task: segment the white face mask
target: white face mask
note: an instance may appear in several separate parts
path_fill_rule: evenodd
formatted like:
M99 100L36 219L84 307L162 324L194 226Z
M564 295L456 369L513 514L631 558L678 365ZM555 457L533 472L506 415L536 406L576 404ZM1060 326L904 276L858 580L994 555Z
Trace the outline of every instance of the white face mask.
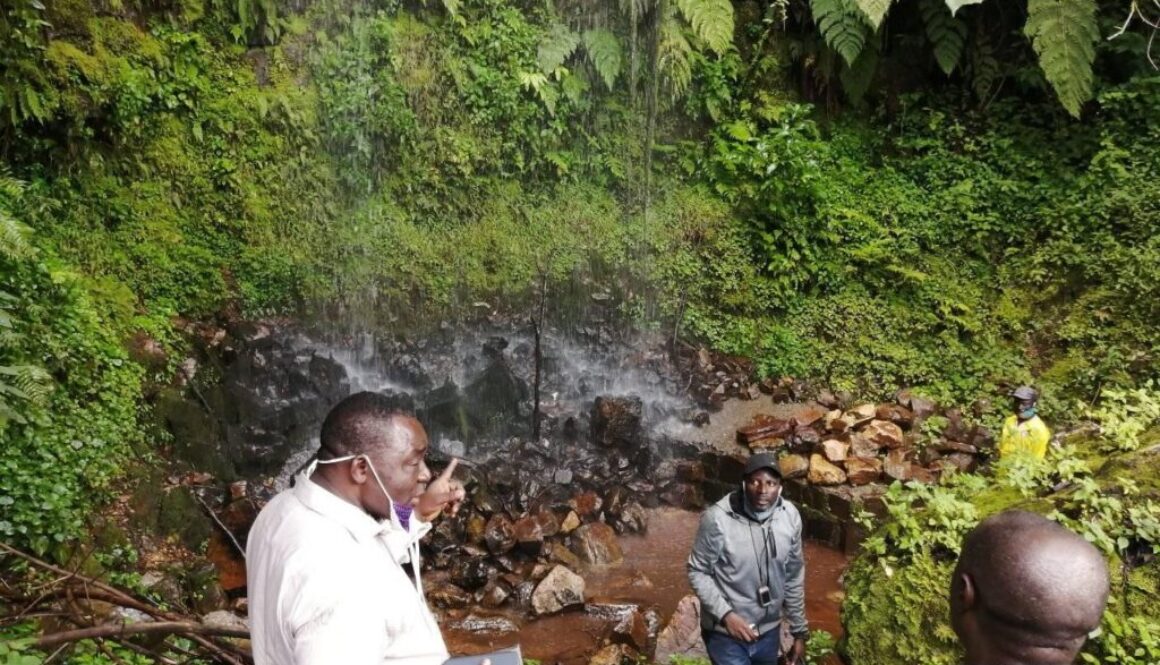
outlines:
M419 573L421 567L417 528L418 521L413 518L410 522L410 529L404 528L395 509L395 502L381 480L368 455L360 454L325 460L315 459L305 471L305 477L309 478L314 472L318 465L339 463L354 460L360 457L365 457L373 476L389 503L389 521L398 529L392 529L380 534L379 539L397 562L401 564L409 559L413 565L415 572L415 588L420 597L425 597Z
M324 460L315 459L305 471L306 477L310 477L316 469L318 465L333 464L354 460L360 457L366 458L367 464L375 480L383 494L388 500L389 511L388 512L390 521L401 529L405 531L398 517L395 507L396 502L393 499L378 475L376 470L368 455L363 454L359 454Z

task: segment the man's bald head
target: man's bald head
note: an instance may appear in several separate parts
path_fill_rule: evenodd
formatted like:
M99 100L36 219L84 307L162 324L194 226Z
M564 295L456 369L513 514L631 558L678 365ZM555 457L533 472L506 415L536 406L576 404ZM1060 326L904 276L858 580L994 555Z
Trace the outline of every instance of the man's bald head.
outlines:
M951 582L951 621L967 652L967 665L1002 665L1011 663L1042 665L1064 665L1072 663L1089 632L1098 626L1109 594L1109 579L1106 561L1097 549L1073 532L1041 516L1023 511L1009 511L987 518L967 536Z

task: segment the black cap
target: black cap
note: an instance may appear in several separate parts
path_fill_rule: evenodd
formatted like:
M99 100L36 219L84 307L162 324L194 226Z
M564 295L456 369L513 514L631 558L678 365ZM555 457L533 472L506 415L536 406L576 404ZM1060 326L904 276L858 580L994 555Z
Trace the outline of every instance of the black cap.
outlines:
M747 477L758 470L765 469L770 470L773 475L779 479L783 478L776 460L776 458L772 453L765 452L752 455L747 461L744 472L744 476Z

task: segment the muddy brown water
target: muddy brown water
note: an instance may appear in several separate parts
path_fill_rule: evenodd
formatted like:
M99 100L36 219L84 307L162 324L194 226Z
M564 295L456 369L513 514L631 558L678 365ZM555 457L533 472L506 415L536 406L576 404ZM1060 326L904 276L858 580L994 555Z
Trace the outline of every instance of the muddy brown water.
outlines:
M650 510L647 535L621 537L625 560L620 565L599 570L580 571L587 583L586 595L589 603L635 603L645 607L655 607L661 614L662 626L667 624L680 599L691 592L685 572L685 562L697 529L700 514L672 508ZM540 660L545 664L579 665L584 663L598 645L606 623L602 620L579 610L524 623L516 633L476 633L444 627L444 633L449 650L454 654L470 655L519 644L524 657ZM840 552L809 541L805 544L807 616L812 628L825 630L837 637L841 634L839 611L842 595L840 578L849 559Z

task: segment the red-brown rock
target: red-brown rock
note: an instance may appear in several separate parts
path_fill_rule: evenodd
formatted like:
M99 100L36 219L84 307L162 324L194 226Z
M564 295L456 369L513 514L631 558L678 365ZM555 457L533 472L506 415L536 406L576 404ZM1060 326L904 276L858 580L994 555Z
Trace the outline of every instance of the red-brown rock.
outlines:
M623 552L613 528L601 522L594 522L580 527L572 536L572 551L584 562L595 565L606 565L620 563L623 559Z
M672 656L693 659L705 658L706 654L701 635L699 601L695 595L691 594L681 599L669 623L662 629L657 638L654 663L669 663Z
M876 410L876 418L880 420L884 420L892 422L902 427L909 427L914 419L914 415L909 409L904 406L897 404L884 403L878 406Z
M595 519L598 515L602 507L603 502L600 496L591 491L586 491L572 498L569 502L570 505L581 520Z
M791 419L796 428L805 427L810 427L821 421L828 411L825 407L819 404L809 404L800 407Z
M484 536L484 540L489 551L493 554L502 554L511 550L516 544L513 522L505 515L497 513L486 524Z
M831 462L839 462L844 461L848 456L850 445L834 439L827 439L820 444L821 452L826 459Z
M905 482L910 480L913 474L912 469L913 465L907 456L908 451L904 449L895 449L889 451L883 463L883 471L888 478Z
M866 427L862 433L865 437L880 447L892 449L901 448L904 444L904 437L901 428L895 423L883 420L873 420Z
M846 482L846 474L840 467L836 466L828 461L821 455L814 453L810 458L810 468L808 474L808 480L811 484L818 485L837 485Z
M880 459L876 458L866 458L852 457L845 460L845 466L848 482L852 485L858 486L877 482L881 475L882 471L882 463Z
M851 445L847 456L870 459L878 457L879 446L861 433L855 433L850 436L849 443Z
M785 454L778 458L779 471L785 479L805 477L808 472L810 464L808 459L804 455L794 454Z
M777 438L784 439L792 433L794 426L792 421L774 418L769 416L758 416L747 425L737 430L737 438L739 443L748 444L762 439Z

